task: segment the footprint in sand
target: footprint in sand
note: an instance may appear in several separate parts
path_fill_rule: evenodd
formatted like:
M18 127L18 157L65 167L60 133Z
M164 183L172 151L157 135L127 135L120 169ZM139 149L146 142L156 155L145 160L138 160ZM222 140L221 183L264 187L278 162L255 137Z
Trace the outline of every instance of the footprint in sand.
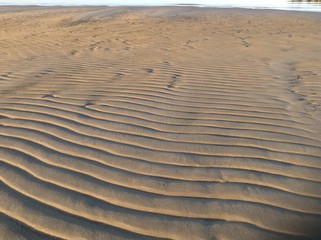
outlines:
M145 68L145 71L148 73L153 73L154 71L154 69L150 68Z
M181 75L179 74L174 74L169 82L169 84L167 86L168 89L175 88L176 86L177 81Z
M95 103L91 101L86 102L88 103L84 103L86 104L82 107L87 108L90 106L96 105L95 104Z
M242 42L245 47L249 47L250 46L249 42L246 41L243 37L239 37L242 41Z
M116 73L115 76L119 78L125 76L125 74L120 72Z
M71 52L70 50L70 55L74 55L78 54L78 51L74 50L72 50Z
M42 98L55 98L55 96L51 94L45 94L47 95L43 95Z

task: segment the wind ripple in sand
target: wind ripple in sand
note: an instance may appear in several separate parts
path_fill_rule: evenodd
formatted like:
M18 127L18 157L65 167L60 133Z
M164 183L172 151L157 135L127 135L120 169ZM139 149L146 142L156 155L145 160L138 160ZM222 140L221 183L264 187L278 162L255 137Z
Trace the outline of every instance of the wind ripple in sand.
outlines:
M2 42L0 65L0 195L0 239L284 239L316 239L321 236L321 146L317 83L319 54L309 55L309 65L299 59L312 52L320 37L316 35L318 19L304 14L296 16L291 13L261 12L263 16L244 10L189 9L188 13L177 15L180 8L112 9L104 8L46 8L20 12L18 8L9 12L1 12L1 30ZM287 43L286 51L282 44L288 40L288 32L296 32L297 36ZM299 20L311 27L309 32L293 23ZM300 34L305 34L306 45L302 48ZM275 35L271 42L264 41L271 34Z

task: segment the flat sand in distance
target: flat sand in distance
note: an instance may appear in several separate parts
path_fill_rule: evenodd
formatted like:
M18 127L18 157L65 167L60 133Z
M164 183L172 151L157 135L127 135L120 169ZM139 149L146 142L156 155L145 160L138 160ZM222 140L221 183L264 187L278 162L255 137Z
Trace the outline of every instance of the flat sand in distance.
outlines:
M321 239L321 14L296 12L178 7L138 8L79 7L75 8L51 7L1 7L0 13L0 240L30 239L35 240L57 239L84 240L136 239L221 240L300 240Z

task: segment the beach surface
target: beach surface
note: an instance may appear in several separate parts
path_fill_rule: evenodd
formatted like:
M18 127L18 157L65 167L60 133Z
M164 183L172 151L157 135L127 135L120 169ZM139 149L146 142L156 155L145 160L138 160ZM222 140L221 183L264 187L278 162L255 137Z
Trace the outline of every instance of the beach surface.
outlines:
M321 238L321 18L319 13L182 7L0 7L0 239L7 240L30 239L34 240L59 239L82 240L137 239L218 240L300 240Z

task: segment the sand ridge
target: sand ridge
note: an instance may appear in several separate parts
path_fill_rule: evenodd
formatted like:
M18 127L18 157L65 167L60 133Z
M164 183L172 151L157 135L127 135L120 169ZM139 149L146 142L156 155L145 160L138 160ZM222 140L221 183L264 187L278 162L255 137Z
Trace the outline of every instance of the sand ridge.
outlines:
M0 239L225 239L318 239L321 235L321 130L320 37L320 15L311 13L183 7L136 8L80 7L8 7L0 9Z

